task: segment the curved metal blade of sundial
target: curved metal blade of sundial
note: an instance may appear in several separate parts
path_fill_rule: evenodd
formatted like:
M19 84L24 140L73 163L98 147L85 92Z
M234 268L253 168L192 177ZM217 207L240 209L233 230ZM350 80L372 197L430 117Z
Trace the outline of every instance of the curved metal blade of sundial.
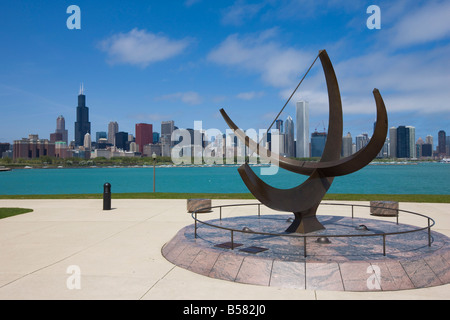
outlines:
M261 203L274 210L292 212L304 212L320 202L330 187L333 181L334 177L327 177L322 175L319 170L315 170L313 174L304 182L299 186L289 189L280 189L272 187L257 176L247 163L246 163L237 169L243 181L251 192Z
M321 172L327 176L340 176L349 174L358 171L367 165L375 158L382 148L386 140L388 128L388 118L384 102L378 89L374 89L373 94L375 99L377 111L377 118L374 132L368 144L357 152L347 157L335 161L331 161L324 163L319 163L317 167Z
M384 102L378 89L374 89L373 94L375 99L377 112L377 118L373 136L367 145L352 155L335 161L325 161L317 162L301 161L283 157L270 151L264 147L258 144L253 140L248 138L245 134L229 117L223 109L220 110L224 119L240 140L245 142L250 149L258 154L265 159L277 163L279 167L298 174L311 175L314 170L319 169L328 176L340 176L356 172L371 162L381 149L386 139L388 126L388 118Z
M342 141L343 122L342 113L342 106L339 88L335 72L326 50L320 50L319 55L325 76L328 93L329 107L329 119L328 134L322 157L320 162L324 162L338 160L340 157ZM261 146L253 140L248 138L243 131L239 129L222 108L220 112L227 123L239 139L245 143L251 150L267 160L276 160L279 166L286 170L301 174L311 175L316 168L315 165L318 163L300 161L282 157L274 153L273 155L267 148ZM308 164L315 164L309 167Z

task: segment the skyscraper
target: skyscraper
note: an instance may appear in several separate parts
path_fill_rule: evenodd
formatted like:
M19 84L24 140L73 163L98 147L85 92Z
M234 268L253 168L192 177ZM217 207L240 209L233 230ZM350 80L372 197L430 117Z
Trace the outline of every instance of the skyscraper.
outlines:
M408 127L403 126L399 126L398 128L397 126L397 146L396 157L399 158L409 158L411 154L410 147L410 132Z
M424 157L431 157L432 155L432 144L426 143L422 145L422 149L421 152L422 150L421 156Z
M444 130L440 130L438 133L438 143L437 150L439 155L446 155L446 133Z
M426 138L425 143L428 144L434 145L433 144L433 137L431 135L427 135Z
M145 145L154 143L153 142L153 128L152 124L140 123L139 123L135 125L135 137L136 135L135 141L138 146L138 152L143 153Z
M296 103L296 124L297 130L296 153L296 157L302 158L310 156L309 149L309 109L307 101L300 101Z
M161 141L162 144L172 146L173 144L173 142L171 140L171 136L174 130L174 121L170 120L172 121L162 121L161 126L161 133L160 137Z
M361 149L365 147L369 142L369 138L367 133L363 133L361 134L356 136L355 141L356 146L356 150L357 152Z
M84 143L84 137L86 133L90 133L91 127L89 120L89 110L86 106L86 98L84 92L83 84L81 84L79 93L78 98L78 105L76 109L76 117L77 121L75 123L75 146L82 146Z
M278 118L275 122L275 128L279 131L280 135L282 133L284 133L283 128L283 121L279 119Z
M347 157L351 155L352 153L352 137L349 131L348 134L344 137L342 139L342 150L341 154L343 157Z
M56 123L57 123L56 129L55 133L60 133L62 136L62 140L60 141L64 141L68 146L68 130L65 129L65 120L63 116L61 114L57 119Z
M295 157L295 147L294 132L295 132L293 119L289 116L288 116L285 122L285 128L284 126L285 132L285 152L287 157Z
M118 131L119 133L119 127L118 123L114 121L114 122L111 121L108 125L108 143L115 145L115 135Z
M397 158L405 158L409 156L409 132L406 128L405 126L400 126L398 127L397 128L397 148L396 155L397 153Z
M125 151L125 150L129 149L127 145L128 139L128 133L126 132L117 132L115 135L115 144L116 148L120 149Z
M389 129L390 150L390 157L392 158L396 158L397 156L397 128L395 127L392 127L390 128Z
M416 157L418 158L422 157L422 148L425 143L421 137L419 137L419 138L416 142Z
M277 152L281 155L287 156L285 149L286 141L286 135L283 133L278 132L277 136L273 133L272 132L272 137L271 150L275 152ZM247 153L251 153L251 151L247 150ZM275 145L275 143L278 143L278 146ZM276 147L278 147L278 150L275 150ZM275 142L275 138L277 139Z
M153 132L153 144L159 143L160 141L160 136L159 132Z
M405 127L409 130L409 142L408 140L410 153L409 155L409 158L416 158L416 154L415 139L415 127L411 126L410 126Z
M325 132L317 132L317 131L311 134L311 157L321 157L323 153L327 138L327 133Z
M92 143L90 134L88 133L86 133L84 137L84 140L83 145L86 151L90 151L91 147L91 143Z

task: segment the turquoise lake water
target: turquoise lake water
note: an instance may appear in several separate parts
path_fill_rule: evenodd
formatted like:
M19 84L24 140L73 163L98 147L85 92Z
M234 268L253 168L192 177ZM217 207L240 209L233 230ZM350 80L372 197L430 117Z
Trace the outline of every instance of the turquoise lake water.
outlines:
M110 182L113 193L153 192L153 166L143 168L92 168L70 169L18 169L6 172L0 172L0 194L5 195L28 194L69 194L102 193L104 182ZM370 165L357 172L346 176L336 177L328 193L382 194L450 194L450 164L438 163L419 163L415 165ZM239 176L236 165L227 167L156 167L156 192L222 193L242 193L249 192ZM308 177L295 174L280 169L276 175L260 175L263 180L278 188L290 188L301 184ZM255 171L259 176L261 167L254 167Z

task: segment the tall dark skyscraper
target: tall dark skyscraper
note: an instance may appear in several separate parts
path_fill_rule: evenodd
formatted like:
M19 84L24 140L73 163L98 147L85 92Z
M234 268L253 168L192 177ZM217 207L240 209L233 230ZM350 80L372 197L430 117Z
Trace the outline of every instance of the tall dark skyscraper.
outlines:
M283 128L283 121L279 119L278 118L275 122L275 128L278 129L279 133L279 134L284 133Z
M410 138L410 131L408 127L403 126L399 126L398 128L397 126L397 158L409 158L410 156L410 142L409 144Z
M128 137L128 132L117 132L115 135L115 146L119 149L121 149L126 151L130 148L127 147Z
M86 97L84 94L84 89L82 83L80 87L80 92L78 96L78 105L76 111L76 116L77 120L75 123L75 146L82 146L84 143L84 137L86 133L90 133L91 127L89 120L89 110L86 106Z
M438 133L438 143L437 150L440 155L446 155L446 133L444 130L440 130Z

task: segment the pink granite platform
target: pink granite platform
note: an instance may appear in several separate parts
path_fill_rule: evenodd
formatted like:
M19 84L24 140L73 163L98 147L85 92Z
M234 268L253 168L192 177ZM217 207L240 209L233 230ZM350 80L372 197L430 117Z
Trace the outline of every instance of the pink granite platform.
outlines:
M162 248L162 255L173 264L204 276L247 284L317 290L354 291L388 291L421 288L441 285L450 283L450 239L444 235L437 232L431 231L431 246L428 246L428 231L386 236L386 255L383 255L383 238L379 236L362 236L347 238L334 238L330 235L343 234L363 235L373 233L388 233L412 230L418 227L381 220L330 216L317 216L326 229L308 235L306 248L307 254L305 258L303 238L286 237L234 232L233 237L234 249L216 245L231 243L231 235L230 231L199 224L196 239L194 235L194 223L182 229ZM257 232L282 233L290 223L286 220L293 215L272 215L239 217L208 221L208 223L241 230L245 227ZM316 243L317 237L329 236L330 244ZM363 223L370 230L366 231L355 229Z

